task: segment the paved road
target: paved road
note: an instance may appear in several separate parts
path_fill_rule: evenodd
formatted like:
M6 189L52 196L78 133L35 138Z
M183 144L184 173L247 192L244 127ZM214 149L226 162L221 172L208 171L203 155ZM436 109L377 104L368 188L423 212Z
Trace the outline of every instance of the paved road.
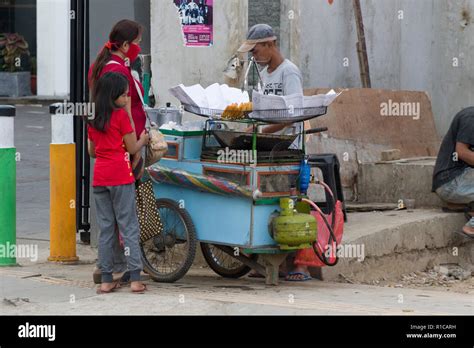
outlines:
M459 294L454 295L444 292L409 289L383 288L372 286L332 283L314 281L303 284L294 284L284 283L277 287L266 287L262 280L244 279L233 281L225 280L209 273L195 270L176 284L164 284L154 283L148 284L149 290L145 295L130 294L130 289L125 287L110 295L96 295L91 281L47 276L42 273L0 269L1 284L0 289L0 297L13 301L17 298L27 298L29 302L19 301L16 306L4 301L0 306L0 312L7 314L79 315L84 314L94 315L98 314L121 315L131 314L210 315L294 315L298 314L305 315L472 315L474 303L471 295Z
M97 295L91 278L96 256L96 250L84 245L78 245L78 254L81 260L79 265L57 265L46 261L48 254L48 242L36 242L39 248L38 262L21 260L23 267L0 268L0 299L8 299L0 303L0 314L113 314L117 315L134 314L178 314L213 314L258 315L262 314L345 315L471 315L474 311L474 298L472 292L465 294L431 290L384 287L316 281L301 283L282 282L278 287L266 286L262 279L243 278L236 280L230 280L219 277L207 268L194 267L184 278L173 284L148 282L149 291L143 295L131 294L129 288L123 288L111 295ZM29 301L21 301L24 297Z

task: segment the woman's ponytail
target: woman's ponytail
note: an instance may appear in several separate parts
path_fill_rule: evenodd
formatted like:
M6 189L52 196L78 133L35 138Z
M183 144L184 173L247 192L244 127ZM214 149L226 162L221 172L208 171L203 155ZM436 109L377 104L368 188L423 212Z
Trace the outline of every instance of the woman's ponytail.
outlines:
M89 83L89 88L90 86L91 91L93 91L95 82L99 79L102 70L108 62L112 56L111 53L110 49L104 46L101 51L97 57L95 62L93 68ZM93 92L90 94L93 95Z

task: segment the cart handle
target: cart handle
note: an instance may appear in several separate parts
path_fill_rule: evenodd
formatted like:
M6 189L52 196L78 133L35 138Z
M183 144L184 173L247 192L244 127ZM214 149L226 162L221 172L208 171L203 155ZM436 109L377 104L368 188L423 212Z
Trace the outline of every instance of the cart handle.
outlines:
M319 127L321 128L316 128L310 129L304 133L307 134L305 135L319 133L328 131L328 128L326 127Z

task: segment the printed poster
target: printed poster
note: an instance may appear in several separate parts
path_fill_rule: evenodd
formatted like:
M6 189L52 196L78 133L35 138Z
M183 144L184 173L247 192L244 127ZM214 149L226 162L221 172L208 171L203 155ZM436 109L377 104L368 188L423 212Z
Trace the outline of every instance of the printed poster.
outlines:
M178 9L178 12L181 23L186 47L209 47L213 45L213 0L172 0Z

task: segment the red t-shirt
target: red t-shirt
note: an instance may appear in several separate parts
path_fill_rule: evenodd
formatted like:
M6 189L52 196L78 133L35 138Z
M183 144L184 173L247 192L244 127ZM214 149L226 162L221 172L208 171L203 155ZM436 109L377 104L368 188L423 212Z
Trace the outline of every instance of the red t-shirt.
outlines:
M136 131L137 139L139 139L140 135L145 129L146 119L146 115L140 98L136 89L135 81L132 75L130 67L127 67L124 60L120 57L114 54L113 53L111 60L116 62L120 64L110 63L104 66L99 75L100 78L103 75L108 72L117 72L122 74L128 79L129 83L129 94L128 94L131 98L131 107L132 117L134 121ZM88 79L90 81L92 75L93 65L89 68ZM144 91L142 84L138 81L137 81L143 97Z
M88 138L95 144L96 159L94 167L94 171L93 186L115 186L131 184L135 181L132 170L132 166L123 139L125 135L134 132L127 112L123 109L118 109L113 112L111 116L110 122L107 126L105 132L101 132L88 125Z

